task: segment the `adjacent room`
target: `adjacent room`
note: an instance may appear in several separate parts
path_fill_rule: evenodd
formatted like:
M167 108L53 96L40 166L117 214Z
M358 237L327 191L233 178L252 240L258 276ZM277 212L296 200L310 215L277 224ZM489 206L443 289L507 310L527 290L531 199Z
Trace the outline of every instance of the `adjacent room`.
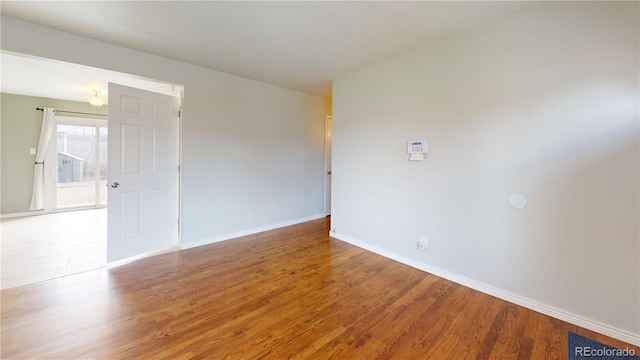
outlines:
M251 359L392 358L396 359L583 358L585 348L640 354L640 4L635 2L65 2L3 1L1 25L2 77L1 159L2 358L218 358ZM66 86L80 98L38 94L34 82L31 93L5 89L5 78L27 79L4 56L91 69L128 79L105 79L91 87L91 74ZM20 247L39 241L64 243L75 239L73 250L104 249L90 268L51 276L4 276L24 260ZM48 112L55 121L54 150L38 155ZM63 214L90 214L76 221L44 221ZM86 97L105 98L105 106L89 106ZM39 172L48 173L39 197ZM158 83L167 89L138 85L135 81ZM72 261L55 258L32 265Z
M2 139L4 157L2 163L4 194L2 200L2 288L4 289L103 267L107 265L107 205L110 188L107 184L108 169L119 166L108 162L108 117L107 90L111 82L179 97L182 93L182 86L81 65L3 51L0 56L4 75L2 81L2 112L4 135ZM34 173L38 163L55 164L43 167L39 183L35 181ZM45 123L45 108L54 109L54 116Z

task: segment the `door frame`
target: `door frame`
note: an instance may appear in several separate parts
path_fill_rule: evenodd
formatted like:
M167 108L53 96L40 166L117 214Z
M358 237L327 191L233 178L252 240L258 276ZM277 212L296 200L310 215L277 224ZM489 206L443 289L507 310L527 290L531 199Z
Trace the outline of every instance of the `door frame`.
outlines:
M329 175L330 177L329 171L331 171L332 165L332 144L332 115L325 115L325 155L324 178L324 210L325 216L331 215L331 185L332 181L329 180Z

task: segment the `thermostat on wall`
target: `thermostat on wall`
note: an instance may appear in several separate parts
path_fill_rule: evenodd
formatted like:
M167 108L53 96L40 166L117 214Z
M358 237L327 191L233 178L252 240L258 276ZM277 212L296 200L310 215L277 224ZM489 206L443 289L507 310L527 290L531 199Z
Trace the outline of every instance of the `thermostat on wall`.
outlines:
M424 156L428 151L428 142L425 140L416 140L407 142L407 150L410 155L409 161L417 161L424 160Z

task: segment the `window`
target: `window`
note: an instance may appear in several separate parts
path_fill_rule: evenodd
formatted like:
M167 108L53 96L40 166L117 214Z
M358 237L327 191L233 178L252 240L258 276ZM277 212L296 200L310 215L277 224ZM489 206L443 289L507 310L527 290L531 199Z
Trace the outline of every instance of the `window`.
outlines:
M57 129L54 141L56 152L57 169L55 199L55 210L74 208L90 208L107 206L107 190L106 186L107 176L107 137L108 133L107 122L103 120L76 118L57 117Z

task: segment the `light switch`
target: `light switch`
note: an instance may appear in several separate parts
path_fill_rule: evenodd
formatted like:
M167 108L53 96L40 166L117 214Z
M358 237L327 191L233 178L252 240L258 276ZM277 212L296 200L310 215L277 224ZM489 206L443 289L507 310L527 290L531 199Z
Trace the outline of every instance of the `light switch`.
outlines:
M36 148L29 148L29 154L32 155L36 155Z

